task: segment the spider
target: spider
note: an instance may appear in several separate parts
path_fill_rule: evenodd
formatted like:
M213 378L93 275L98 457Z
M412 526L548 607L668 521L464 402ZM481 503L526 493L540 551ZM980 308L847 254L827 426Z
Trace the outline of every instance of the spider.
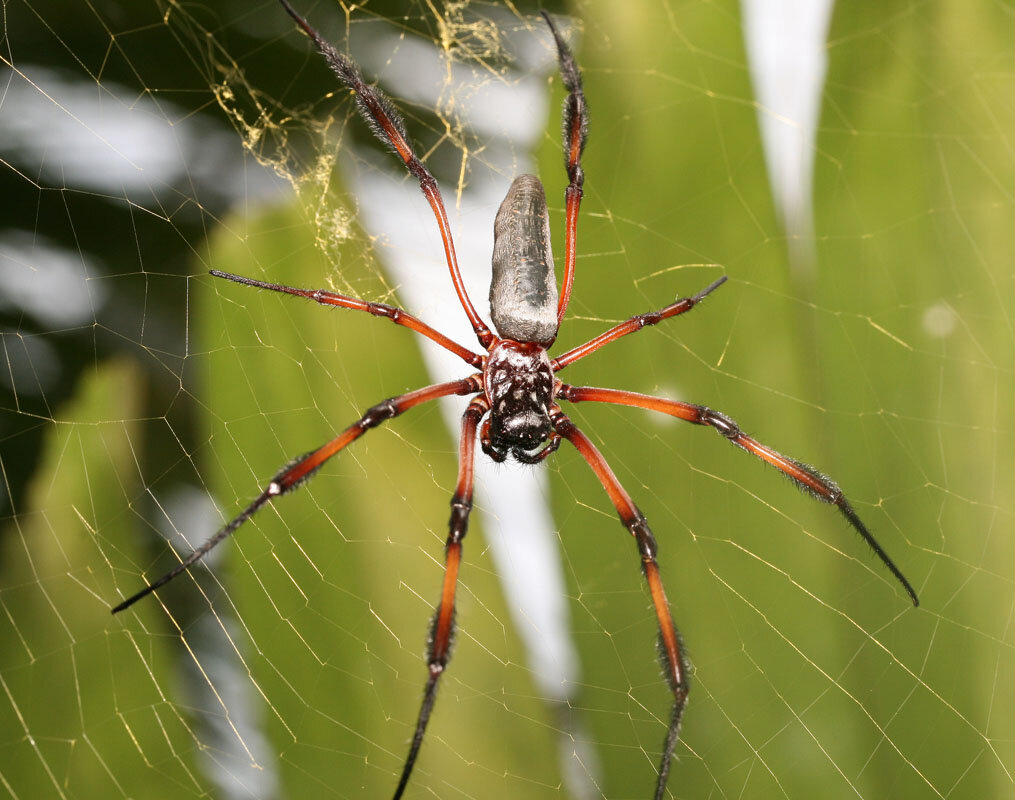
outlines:
M428 636L426 682L415 730L393 798L399 800L409 781L434 704L439 681L449 662L453 635L456 588L472 503L476 438L485 454L500 463L510 456L521 463L538 464L559 448L563 439L573 445L598 477L623 524L635 540L659 628L660 659L674 700L653 793L656 800L663 796L689 690L689 666L659 575L656 541L645 518L594 444L566 415L559 401L608 403L657 411L697 425L712 427L727 440L775 467L817 500L835 505L904 588L915 607L919 602L915 590L859 518L837 485L812 467L785 456L745 434L732 418L704 406L615 389L567 385L556 377L564 368L629 334L692 310L726 281L725 275L691 297L680 299L656 311L636 315L553 359L548 355L568 306L575 273L577 220L585 183L581 160L587 137L588 115L580 72L572 53L549 14L542 12L556 45L561 78L568 92L563 109L563 146L569 183L565 193L566 220L563 282L559 294L552 257L547 207L542 182L531 174L515 178L495 218L490 303L495 335L475 310L463 284L444 203L436 180L413 150L401 116L381 90L364 83L357 65L328 42L284 0L279 2L312 41L342 83L354 93L358 111L378 139L391 148L418 182L439 226L452 285L484 352L476 353L399 308L328 291L296 288L212 270L213 276L249 286L307 298L321 304L367 312L425 336L479 371L461 379L429 386L388 399L372 407L335 438L282 467L250 505L170 571L111 610L115 615L187 570L268 503L306 482L322 465L369 430L417 406L449 395L473 395L462 417L457 484L452 499L442 588Z

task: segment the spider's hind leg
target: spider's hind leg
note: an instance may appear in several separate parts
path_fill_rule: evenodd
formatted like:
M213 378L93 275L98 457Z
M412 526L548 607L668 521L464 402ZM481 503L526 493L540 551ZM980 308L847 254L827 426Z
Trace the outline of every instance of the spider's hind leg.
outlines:
M562 125L562 134L566 170L570 181L565 193L566 208L565 217L565 272L558 303L557 321L559 325L566 312L573 284L576 258L576 235L579 210L583 194L584 172L581 165L581 158L588 136L588 111L583 89L581 74L573 55L549 14L543 10L542 15L550 29L557 47L560 75L569 93L564 102Z
M687 312L694 308L713 292L726 282L727 276L722 276L711 284L691 297L679 298L669 305L661 309L636 315L615 326L585 343L559 356L552 361L551 365L555 373L567 366L589 355L602 347L630 334Z
M388 97L376 87L366 84L356 63L323 38L286 0L280 0L281 5L312 40L339 80L356 94L356 106L361 116L378 139L393 149L410 174L419 181L420 187L434 214L442 239L451 279L461 304L481 345L488 349L496 339L475 309L466 291L459 267L446 211L437 181L414 151L410 143L403 119Z
M469 350L402 309L387 304L372 302L322 289L307 289L263 281L217 270L209 270L213 277L229 280L244 285L310 299L322 305L364 311L376 317L385 318L396 324L410 329L430 339L440 346L461 358L472 366L482 367L484 357Z

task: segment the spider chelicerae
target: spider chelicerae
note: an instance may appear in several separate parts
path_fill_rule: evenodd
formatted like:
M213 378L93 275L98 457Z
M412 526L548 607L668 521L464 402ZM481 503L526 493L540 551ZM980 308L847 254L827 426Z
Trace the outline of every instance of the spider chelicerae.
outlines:
M660 761L654 797L662 798L689 690L688 665L659 574L656 542L646 520L591 440L565 415L559 401L612 403L660 412L694 424L712 427L732 443L777 468L814 498L836 506L918 605L916 591L871 534L833 481L802 462L789 458L743 433L732 418L704 406L615 389L567 385L556 377L560 371L617 339L691 310L727 280L724 276L691 297L679 299L659 310L634 316L553 359L548 355L568 306L575 272L577 219L585 181L580 159L587 139L588 115L579 69L571 52L548 13L542 14L555 40L561 77L568 92L563 109L563 142L566 167L564 277L559 294L552 257L547 207L542 182L531 174L515 178L497 214L494 227L493 278L489 295L495 335L475 310L462 281L445 207L435 178L413 151L401 116L383 93L364 82L356 64L324 39L284 0L279 2L310 38L343 84L355 93L356 108L377 137L394 151L418 182L439 226L452 283L484 353L473 352L401 309L328 291L295 288L216 271L211 275L246 285L311 299L321 304L362 311L385 318L425 336L478 370L463 379L428 386L381 402L330 441L283 467L249 506L169 572L111 610L121 612L188 569L269 502L307 481L323 464L368 431L418 405L450 395L474 395L462 417L458 477L451 503L450 529L445 548L445 573L438 606L432 621L427 650L428 675L414 735L393 797L397 800L405 790L422 743L439 682L450 658L457 580L472 503L476 438L485 454L498 463L508 458L535 465L557 450L565 438L578 450L600 480L624 525L635 539L659 628L660 658L674 701Z

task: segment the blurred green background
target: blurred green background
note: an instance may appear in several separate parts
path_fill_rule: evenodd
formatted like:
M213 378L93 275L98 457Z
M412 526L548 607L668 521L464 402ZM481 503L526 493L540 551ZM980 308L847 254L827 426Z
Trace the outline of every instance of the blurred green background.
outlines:
M107 609L177 562L165 538L182 554L247 504L282 463L332 436L374 402L428 382L412 334L382 322L213 281L210 268L394 302L382 231L365 232L333 161L348 145L371 146L347 99L273 3L137 1L102 4L15 0L4 5L2 50L8 91L0 101L4 266L33 289L51 273L14 253L13 241L69 250L89 276L86 284L46 283L43 298L84 291L92 303L83 320L57 323L12 292L3 302L4 386L0 456L5 491L0 506L0 785L10 797L388 797L396 782L422 690L424 633L438 590L457 446L436 408L421 408L357 443L299 492L266 509L201 568L116 619ZM574 303L559 340L561 351L625 317L698 290L724 272L731 280L698 311L618 343L566 373L566 381L677 396L724 410L760 439L831 474L921 595L917 610L838 515L710 432L611 407L573 409L654 526L670 601L694 665L692 693L667 793L674 797L1003 797L1013 795L1015 361L1012 243L1015 111L1015 17L1005 4L842 2L833 12L815 170L815 269L810 279L793 273L770 194L736 2L617 3L591 0L550 10L575 17L592 121ZM583 677L573 709L601 763L582 765L604 798L648 797L671 702L654 654L655 625L633 547L597 481L575 452L564 447L546 467ZM558 757L561 715L536 689L478 524L466 541L456 650L407 797L568 797ZM537 28L536 5L368 3L347 13L337 3L317 2L302 10L337 40L379 16L404 38L431 40L499 80L506 62L491 48L497 27ZM67 102L75 83L97 107L143 115L164 152L184 160L181 174L132 171L117 192L75 177L60 125L85 132L132 164L132 149ZM464 147L442 118L395 96L453 207ZM559 79L548 74L554 103L536 154L560 251L564 181L558 133ZM55 116L34 133L17 91ZM52 144L32 157L26 135ZM292 181L264 182L264 166Z

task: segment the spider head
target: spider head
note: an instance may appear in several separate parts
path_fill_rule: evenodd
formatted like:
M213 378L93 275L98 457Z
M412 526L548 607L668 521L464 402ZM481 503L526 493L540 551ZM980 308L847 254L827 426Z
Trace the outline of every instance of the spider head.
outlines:
M495 460L504 460L509 453L518 461L532 464L535 453L552 433L549 411L552 402L553 374L545 349L537 344L502 339L491 351L487 361L484 380L490 411L488 434L485 438L484 450Z
M550 435L551 425L548 415L540 409L526 408L507 415L491 415L490 440L492 449L497 453L506 456L509 451L516 460L527 463Z

